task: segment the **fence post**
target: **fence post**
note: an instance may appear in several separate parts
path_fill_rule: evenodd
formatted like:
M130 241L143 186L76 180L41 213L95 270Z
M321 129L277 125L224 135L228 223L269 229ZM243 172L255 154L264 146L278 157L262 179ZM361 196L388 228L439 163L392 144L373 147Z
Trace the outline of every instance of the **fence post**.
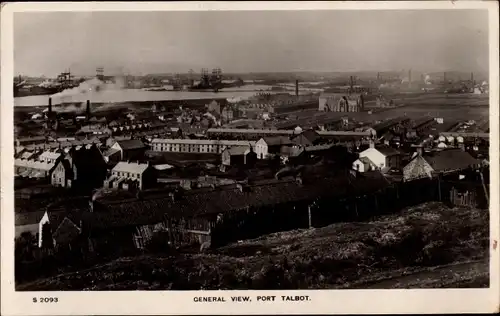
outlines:
M312 228L312 220L311 211L311 207L312 206L308 205L308 223L309 229Z

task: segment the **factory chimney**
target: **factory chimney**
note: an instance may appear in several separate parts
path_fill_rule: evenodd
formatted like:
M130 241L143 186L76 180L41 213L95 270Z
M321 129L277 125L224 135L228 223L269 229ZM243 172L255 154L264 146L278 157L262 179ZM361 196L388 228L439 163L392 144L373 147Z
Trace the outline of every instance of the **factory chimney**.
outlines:
M411 68L408 72L408 78L409 86L411 86L412 82L412 77Z
M297 79L295 82L295 95L298 96L299 94L299 82Z
M49 97L48 104L48 115L50 116L52 112L52 99L53 98Z
M445 85L447 82L447 75L445 71L444 73L444 81Z
M91 115L90 106L90 100L87 100L86 103L86 118L89 119L90 119L90 113Z

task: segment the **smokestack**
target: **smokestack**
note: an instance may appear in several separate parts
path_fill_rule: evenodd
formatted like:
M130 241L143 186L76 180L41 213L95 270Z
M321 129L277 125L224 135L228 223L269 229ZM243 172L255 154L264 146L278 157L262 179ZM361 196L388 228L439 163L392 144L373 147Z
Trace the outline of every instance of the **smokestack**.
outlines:
M53 98L49 97L48 104L48 114L50 115L52 112L52 99Z
M299 94L299 82L300 81L296 80L295 85L295 95L298 96Z
M412 77L411 68L408 72L408 77L409 85L411 86L412 81Z
M90 113L91 115L90 106L90 100L87 100L86 103L86 113L87 119L90 119Z
M445 71L444 74L444 82L447 83L447 75Z

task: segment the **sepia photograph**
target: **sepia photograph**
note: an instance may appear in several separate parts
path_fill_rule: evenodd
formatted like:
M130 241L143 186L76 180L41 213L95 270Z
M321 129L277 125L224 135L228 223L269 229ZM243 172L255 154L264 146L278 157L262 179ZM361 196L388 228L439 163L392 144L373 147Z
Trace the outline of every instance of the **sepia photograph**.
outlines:
M158 291L190 293L189 303L269 302L315 304L311 292L286 290L474 289L498 288L491 274L491 217L498 187L490 189L490 163L498 170L498 103L491 103L491 92L498 96L498 77L492 82L490 55L491 13L486 6L481 9L266 10L263 2L258 10L43 10L12 13L12 73L2 79L2 93L9 91L13 121L7 138L2 127L2 200L10 198L11 209L2 209L2 231L8 226L12 233L1 241L11 244L14 292L30 294L26 303L58 304L61 292ZM237 299L213 291L245 291ZM12 181L12 194L7 197L4 182ZM5 212L12 214L9 223L3 219ZM6 162L12 175L5 179ZM265 296L248 290L270 291Z

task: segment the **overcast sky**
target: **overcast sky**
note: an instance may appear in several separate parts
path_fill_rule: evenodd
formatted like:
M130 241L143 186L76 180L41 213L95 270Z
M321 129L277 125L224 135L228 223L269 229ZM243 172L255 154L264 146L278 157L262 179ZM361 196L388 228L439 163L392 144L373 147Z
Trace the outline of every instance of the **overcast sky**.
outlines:
M377 71L411 69L426 71L488 71L488 30L487 11L460 10L446 11L295 11L233 12L102 12L16 13L14 19L15 74L53 76L68 68L78 75L93 75L97 66L104 66L106 74L125 73L186 72L191 68L197 72L202 68L222 67L223 72L309 71Z

